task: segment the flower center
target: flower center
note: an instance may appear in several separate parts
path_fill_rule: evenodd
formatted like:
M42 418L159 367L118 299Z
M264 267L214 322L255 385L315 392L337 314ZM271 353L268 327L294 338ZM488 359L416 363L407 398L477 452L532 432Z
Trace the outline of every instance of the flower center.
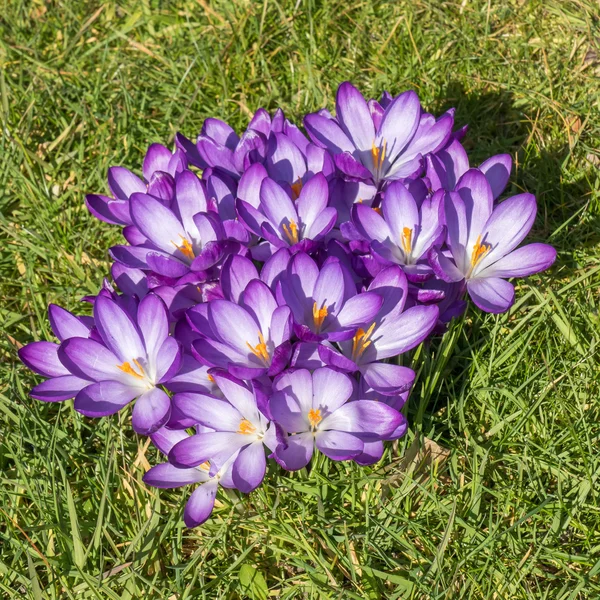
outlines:
M356 362L362 355L367 347L373 342L369 339L372 334L376 324L377 323L373 322L366 332L361 328L359 328L354 336L353 340L352 355L352 360Z
M132 359L135 366L139 371L139 372L135 370L135 368L131 366L130 362L125 361L121 365L117 365L118 368L125 373L137 379L141 380L145 378L145 372L140 362L136 359Z
M303 183L300 177L296 180L296 182L292 184L291 183L292 195L292 199L294 200L298 199L298 198L303 187Z
M408 255L411 253L412 247L412 238L413 230L410 228L404 226L402 233L401 243L405 254Z
M255 433L256 429L256 427L248 420L244 418L240 423L237 433L249 435Z
M308 420L312 428L315 429L318 424L322 421L323 417L322 417L320 409L310 409L308 413Z
M387 142L386 140L383 141L383 145L378 147L375 146L375 142L373 139L371 151L374 168L377 176L379 176L385 159Z
M324 321L328 314L328 309L324 306L319 309L316 300L313 305L313 318L315 327L318 333Z
M264 337L261 331L258 332L259 343L253 347L248 341L246 343L251 352L264 363L268 366L270 361L270 357Z
M285 222L282 226L283 231L288 240L290 244L297 244L299 240L298 233L298 227L294 220L290 220L289 227Z
M189 240L185 238L179 233L181 240L181 244L179 245L175 242L171 240L171 242L175 247L178 250L188 259L192 261L195 257L194 251L192 245Z
M491 249L491 245L486 243L482 243L481 239L481 235L479 235L476 242L473 247L471 258L471 271Z

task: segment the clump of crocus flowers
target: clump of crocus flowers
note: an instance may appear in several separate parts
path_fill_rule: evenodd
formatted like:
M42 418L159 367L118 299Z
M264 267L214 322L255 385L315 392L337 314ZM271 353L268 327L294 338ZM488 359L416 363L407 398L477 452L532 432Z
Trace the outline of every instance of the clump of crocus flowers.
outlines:
M195 143L178 133L173 151L156 142L149 147L139 175L119 166L108 170L109 195L88 195L85 202L94 217L121 227L126 243L111 248L113 284L105 280L97 296L84 299L93 304L92 316L76 316L59 306L49 306L49 318L58 342L36 341L19 350L22 362L46 379L31 391L31 397L50 403L74 398L74 409L91 418L112 415L132 402L131 423L137 434L148 435L167 460L146 472L144 482L163 489L198 483L185 506L184 522L192 528L210 517L219 485L249 493L262 483L269 458L288 471L306 468L316 450L330 458L370 465L381 459L385 443L405 434L408 422L401 412L415 378L415 372L394 360L444 328L466 309L466 294L483 311L502 314L514 303L514 288L507 278L528 276L548 268L556 258L555 249L542 243L519 246L532 227L536 213L536 199L527 192L501 200L513 166L509 155L496 155L472 169L461 142L467 128L455 130L453 110L438 118L424 112L414 91L367 100L348 82L338 88L335 117L326 108L304 118L305 134L278 109L273 116L259 108L241 137L224 121L208 117Z

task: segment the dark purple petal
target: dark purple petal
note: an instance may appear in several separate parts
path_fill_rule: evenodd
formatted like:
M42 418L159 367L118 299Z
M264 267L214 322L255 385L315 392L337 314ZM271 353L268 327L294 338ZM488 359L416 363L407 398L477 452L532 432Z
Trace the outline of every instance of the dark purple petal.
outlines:
M301 469L309 463L312 457L314 449L314 441L312 432L309 432L287 437L286 446L282 445L277 448L273 456L277 463L285 469L289 471L293 471Z
M368 466L377 463L381 459L384 449L383 441L369 441L364 443L364 448L362 453L353 459L355 462L361 466Z
M145 484L158 488L175 488L195 483L208 481L209 476L207 472L196 468L183 469L177 468L169 463L162 463L152 467L144 474L143 479Z
M343 173L348 176L363 180L371 179L372 175L370 171L354 158L350 152L346 152L334 155L334 161L337 168Z
M304 119L304 125L312 141L319 147L326 148L335 155L344 151L353 152L355 149L354 145L343 131L335 120L328 118L316 113L307 115Z
M502 194L509 180L512 167L512 159L510 155L506 154L501 154L489 158L479 166L479 170L483 172L492 190L493 198L496 199Z
M321 361L328 365L347 372L354 372L358 368L355 362L340 353L334 349L319 343L318 348L318 354Z
M116 200L102 195L88 194L85 198L85 202L88 209L92 215L101 220L110 224L119 225L128 225L131 221L129 214L129 203L124 200Z
M177 279L184 276L190 271L189 267L177 259L157 252L149 252L146 256L148 267L158 274L168 278Z
M23 347L18 350L18 355L21 361L31 370L45 377L58 377L64 375L69 375L69 371L65 367L60 361L58 357L58 351L59 345L57 344L45 341L33 342Z
M190 528L198 526L205 522L210 516L214 507L218 484L216 479L212 479L197 488L191 495L184 509L184 522L186 526Z
M120 378L123 374L118 368L119 362L118 358L102 344L94 340L86 338L70 338L61 344L58 351L58 356L60 360L70 372L84 379L95 381Z
M380 394L387 396L392 396L400 394L410 390L414 382L415 376L415 372L411 369L407 367L390 364L380 363L372 363L363 366L360 370L367 384Z
M146 187L142 180L127 169L123 167L116 166L108 169L108 183L111 191L116 198L122 200L127 200L133 194L138 192L142 193L146 193Z
M146 181L148 182L155 171L163 171L167 172L169 162L173 154L164 146L158 143L154 143L149 146L143 162L142 172Z
M249 493L258 487L264 478L266 470L266 460L262 440L251 444L241 450L233 465L232 473L233 481L237 489L244 493Z
M90 385L90 381L71 375L65 375L54 377L43 382L34 387L30 392L30 396L38 400L49 402L57 402L73 398L84 388Z

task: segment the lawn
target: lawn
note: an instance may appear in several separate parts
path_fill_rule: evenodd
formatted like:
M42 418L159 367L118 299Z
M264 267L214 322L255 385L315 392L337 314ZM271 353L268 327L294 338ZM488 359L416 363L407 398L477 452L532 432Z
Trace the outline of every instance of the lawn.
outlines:
M600 13L595 0L351 2L339 0L220 0L109 2L3 0L0 4L0 236L0 596L8 598L162 599L209 598L457 598L577 599L600 597L600 378L599 373L600 305ZM382 462L369 469L319 458L308 473L268 472L266 484L249 496L221 492L212 518L199 529L186 530L180 517L188 490L160 491L143 485L142 475L159 453L131 431L129 410L109 419L89 420L74 411L72 401L48 405L28 398L28 390L39 380L17 361L16 349L33 339L52 339L45 310L49 301L83 313L90 309L78 299L96 292L110 265L106 249L120 239L119 231L90 217L82 200L87 192L105 193L107 167L120 164L138 171L147 145L158 140L170 145L177 130L194 138L206 116L220 117L242 131L254 109L282 107L290 119L332 103L338 83L351 79L368 96L414 88L428 111L438 113L454 105L457 125L470 124L466 143L473 165L500 151L514 156L511 193L534 192L540 208L531 239L551 242L559 251L552 271L517 282L517 304L504 316L487 315L473 308L442 337L404 357L419 373L408 407L408 436L387 448Z

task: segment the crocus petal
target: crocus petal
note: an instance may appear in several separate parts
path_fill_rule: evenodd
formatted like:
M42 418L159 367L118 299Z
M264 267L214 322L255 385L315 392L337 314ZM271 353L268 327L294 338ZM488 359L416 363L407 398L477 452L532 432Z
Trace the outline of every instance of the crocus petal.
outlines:
M294 345L290 362L291 366L297 368L303 368L313 370L326 364L319 355L319 350L321 344L313 342L306 343L304 342L299 342Z
M339 86L336 97L336 115L341 127L345 133L359 150L370 150L375 137L375 132L373 123L367 103L362 95L353 85L348 82L344 82Z
M146 356L145 349L137 328L128 314L110 298L99 295L94 304L94 320L99 333L107 347L123 362L141 358Z
M474 270L474 275L481 272L488 266L492 264L516 248L529 232L534 222L537 210L535 197L530 194L520 194L504 201L497 206L486 224L482 234L482 241L492 245L491 251L485 254Z
M335 165L341 172L349 177L365 180L371 179L372 175L370 171L357 160L348 152L338 154L334 155Z
M186 431L169 429L167 427L163 427L150 436L152 442L163 454L167 455L173 446L181 440L186 439L191 436Z
M132 413L132 425L137 434L146 435L153 433L162 427L169 419L171 407L171 402L169 396L162 390L158 388L154 388L142 394L136 401Z
M260 190L263 180L269 176L264 166L260 163L255 163L245 171L240 180L238 186L237 197L257 209L260 204Z
M356 401L348 402L329 415L319 424L319 428L325 430L329 429L367 436L372 439L384 439L395 430L402 421L400 413L383 402L371 400L358 400Z
M266 460L262 440L251 444L241 450L233 465L232 473L233 481L237 489L244 493L249 493L258 487L264 478L266 470Z
M332 230L337 220L337 211L332 207L327 207L317 216L311 225L305 230L304 235L305 240L301 241L301 245L309 240L320 240ZM305 244L305 251L307 252L311 251L311 244Z
M471 250L478 237L482 232L485 225L492 213L493 203L493 197L492 190L486 178L481 171L475 169L471 169L462 176L457 185L456 189L465 206L466 219L469 226L469 232L466 244L467 250Z
M479 170L483 172L491 188L493 194L493 198L496 199L502 194L508 182L512 168L512 159L510 155L506 154L500 154L489 158L479 166Z
M149 268L156 273L165 277L173 279L177 279L186 275L189 271L189 267L175 258L158 253L150 252L146 255L147 264Z
M145 484L158 488L175 488L195 483L208 481L209 477L207 472L196 468L184 469L177 468L169 463L162 463L152 467L144 474L143 479Z
M270 289L265 283L258 279L254 279L248 284L246 289L243 294L241 305L248 311L259 325L262 332L267 340L273 314L277 306L277 304Z
M219 388L225 397L238 412L252 423L258 423L260 420L257 404L253 392L246 387L243 382L223 371L215 370L210 372Z
M383 303L383 298L378 294L371 292L365 292L352 297L347 300L342 309L337 315L337 319L340 326L346 328L350 328L357 327L364 324L370 324L380 309Z
M142 335L148 358L153 361L162 345L169 335L169 325L168 318L165 306L162 300L157 296L153 294L148 294L139 304L137 315L137 322Z
M265 165L269 176L276 181L283 181L292 184L303 177L306 172L306 162L302 153L296 145L285 135L278 133L272 133L269 137Z
M506 280L494 277L469 279L467 282L467 290L474 303L483 311L496 314L505 312L511 307L514 302L515 293L513 285Z
M90 329L82 320L63 308L54 304L50 304L48 308L48 315L52 329L57 338L62 341L71 337L88 337Z
M348 375L327 367L315 370L313 374L313 407L317 408L322 407L326 412L331 413L338 410L352 395L353 389L352 381Z
M298 216L306 228L310 230L318 215L327 207L328 197L328 186L327 181L322 173L318 173L305 184L300 193L297 203Z
M227 459L248 443L246 435L230 432L208 432L191 436L174 445L169 454L169 462L180 468L195 467L208 460L222 466Z
M478 273L478 278L489 277L498 277L502 278L515 277L525 277L545 270L553 264L556 258L556 250L550 245L539 243L533 243L517 249L502 258L495 263Z
M34 387L30 392L30 396L38 400L49 402L57 402L73 398L84 388L90 385L90 381L71 375L61 375L63 376L54 377L43 382Z
M254 346L259 343L259 325L244 308L226 300L215 300L209 304L209 310L208 312L210 327L222 342L234 349L238 352L244 354L251 354L247 344ZM235 323L235 327L231 326Z
M213 510L218 487L218 483L216 479L211 479L197 488L191 495L184 509L184 522L186 526L190 528L198 526L205 522L210 516Z
M18 354L21 361L31 370L45 377L57 377L71 374L60 361L58 357L58 351L59 345L45 341L39 341L33 342L19 349Z
M258 278L258 272L253 262L247 258L237 255L230 255L225 261L221 270L221 274L220 281L224 297L238 304L241 295L251 281Z
M116 200L102 195L88 194L85 198L85 204L92 215L101 220L110 224L119 225L128 225L131 221L129 211L129 205L128 201L122 200Z
M315 443L317 448L330 459L339 461L353 458L361 454L364 449L364 442L350 433L332 430L330 431L318 431L315 437Z
M282 445L277 448L273 456L277 463L290 472L301 469L309 463L312 457L314 449L314 441L312 432L307 432L296 435L290 436L286 439L286 446Z
M191 171L184 171L177 177L175 185L175 191L176 199L174 207L176 210L176 215L179 217L184 228L188 232L193 231L195 226L193 220L194 215L200 212L206 212L208 208L206 193L201 182L195 174Z
M210 117L203 122L201 134L210 137L219 144L233 150L239 141L239 137L231 126L225 122L219 119Z
M327 365L334 367L343 371L352 373L358 368L355 362L343 355L333 348L320 344L317 346L319 358Z
M184 392L173 396L172 402L183 414L195 421L218 431L229 431L234 432L238 430L243 417L239 411L231 405L228 401L203 394Z
M397 395L406 392L412 387L415 377L415 373L411 368L391 364L381 363L371 363L361 367L360 370L367 384L380 394L388 396Z
M142 170L143 175L146 181L149 181L152 175L156 171L167 171L169 162L173 154L164 145L157 143L152 143L149 147L147 152L144 158Z
M377 463L381 459L384 449L383 441L370 441L364 443L364 448L362 453L353 459L356 463L362 466L368 466Z
M308 114L304 119L304 124L307 131L312 140L316 145L327 149L331 152L337 154L345 151L352 153L355 149L354 145L335 120L327 118L319 114Z
M418 128L421 111L421 107L417 94L411 90L397 96L385 110L375 143L377 147L382 147L384 141L387 143L386 148L386 161L392 163L413 137Z
M373 345L375 359L379 360L404 353L424 341L434 328L439 315L439 310L437 306L413 306L401 314L395 319L390 319L377 328ZM370 346L364 356L369 355Z
M276 252L266 261L261 270L260 277L273 291L276 285L287 269L290 259L290 251L286 248L282 248Z
M157 171L152 176L148 185L147 194L160 200L165 206L169 206L173 198L175 189L175 185L173 177L168 173Z
M108 181L111 191L116 198L123 200L127 200L133 193L142 193L146 192L146 187L142 180L127 169L123 167L116 166L108 169Z
M279 231L283 224L289 225L292 220L298 224L299 219L294 205L289 197L281 187L277 183L270 179L265 179L262 184L261 189L261 206L265 215L275 229Z
M58 357L70 372L82 378L94 381L109 379L120 379L124 373L118 369L119 361L117 357L103 345L96 341L88 338L70 338L62 343L58 351Z
M74 409L88 417L101 417L111 415L117 412L125 406L138 395L140 394L140 390L116 381L102 381L88 386L81 390L75 398Z
M371 207L363 204L355 204L352 210L352 216L353 222L362 236L368 240L376 240L383 243L392 239L392 234L390 229L384 218L380 215Z

